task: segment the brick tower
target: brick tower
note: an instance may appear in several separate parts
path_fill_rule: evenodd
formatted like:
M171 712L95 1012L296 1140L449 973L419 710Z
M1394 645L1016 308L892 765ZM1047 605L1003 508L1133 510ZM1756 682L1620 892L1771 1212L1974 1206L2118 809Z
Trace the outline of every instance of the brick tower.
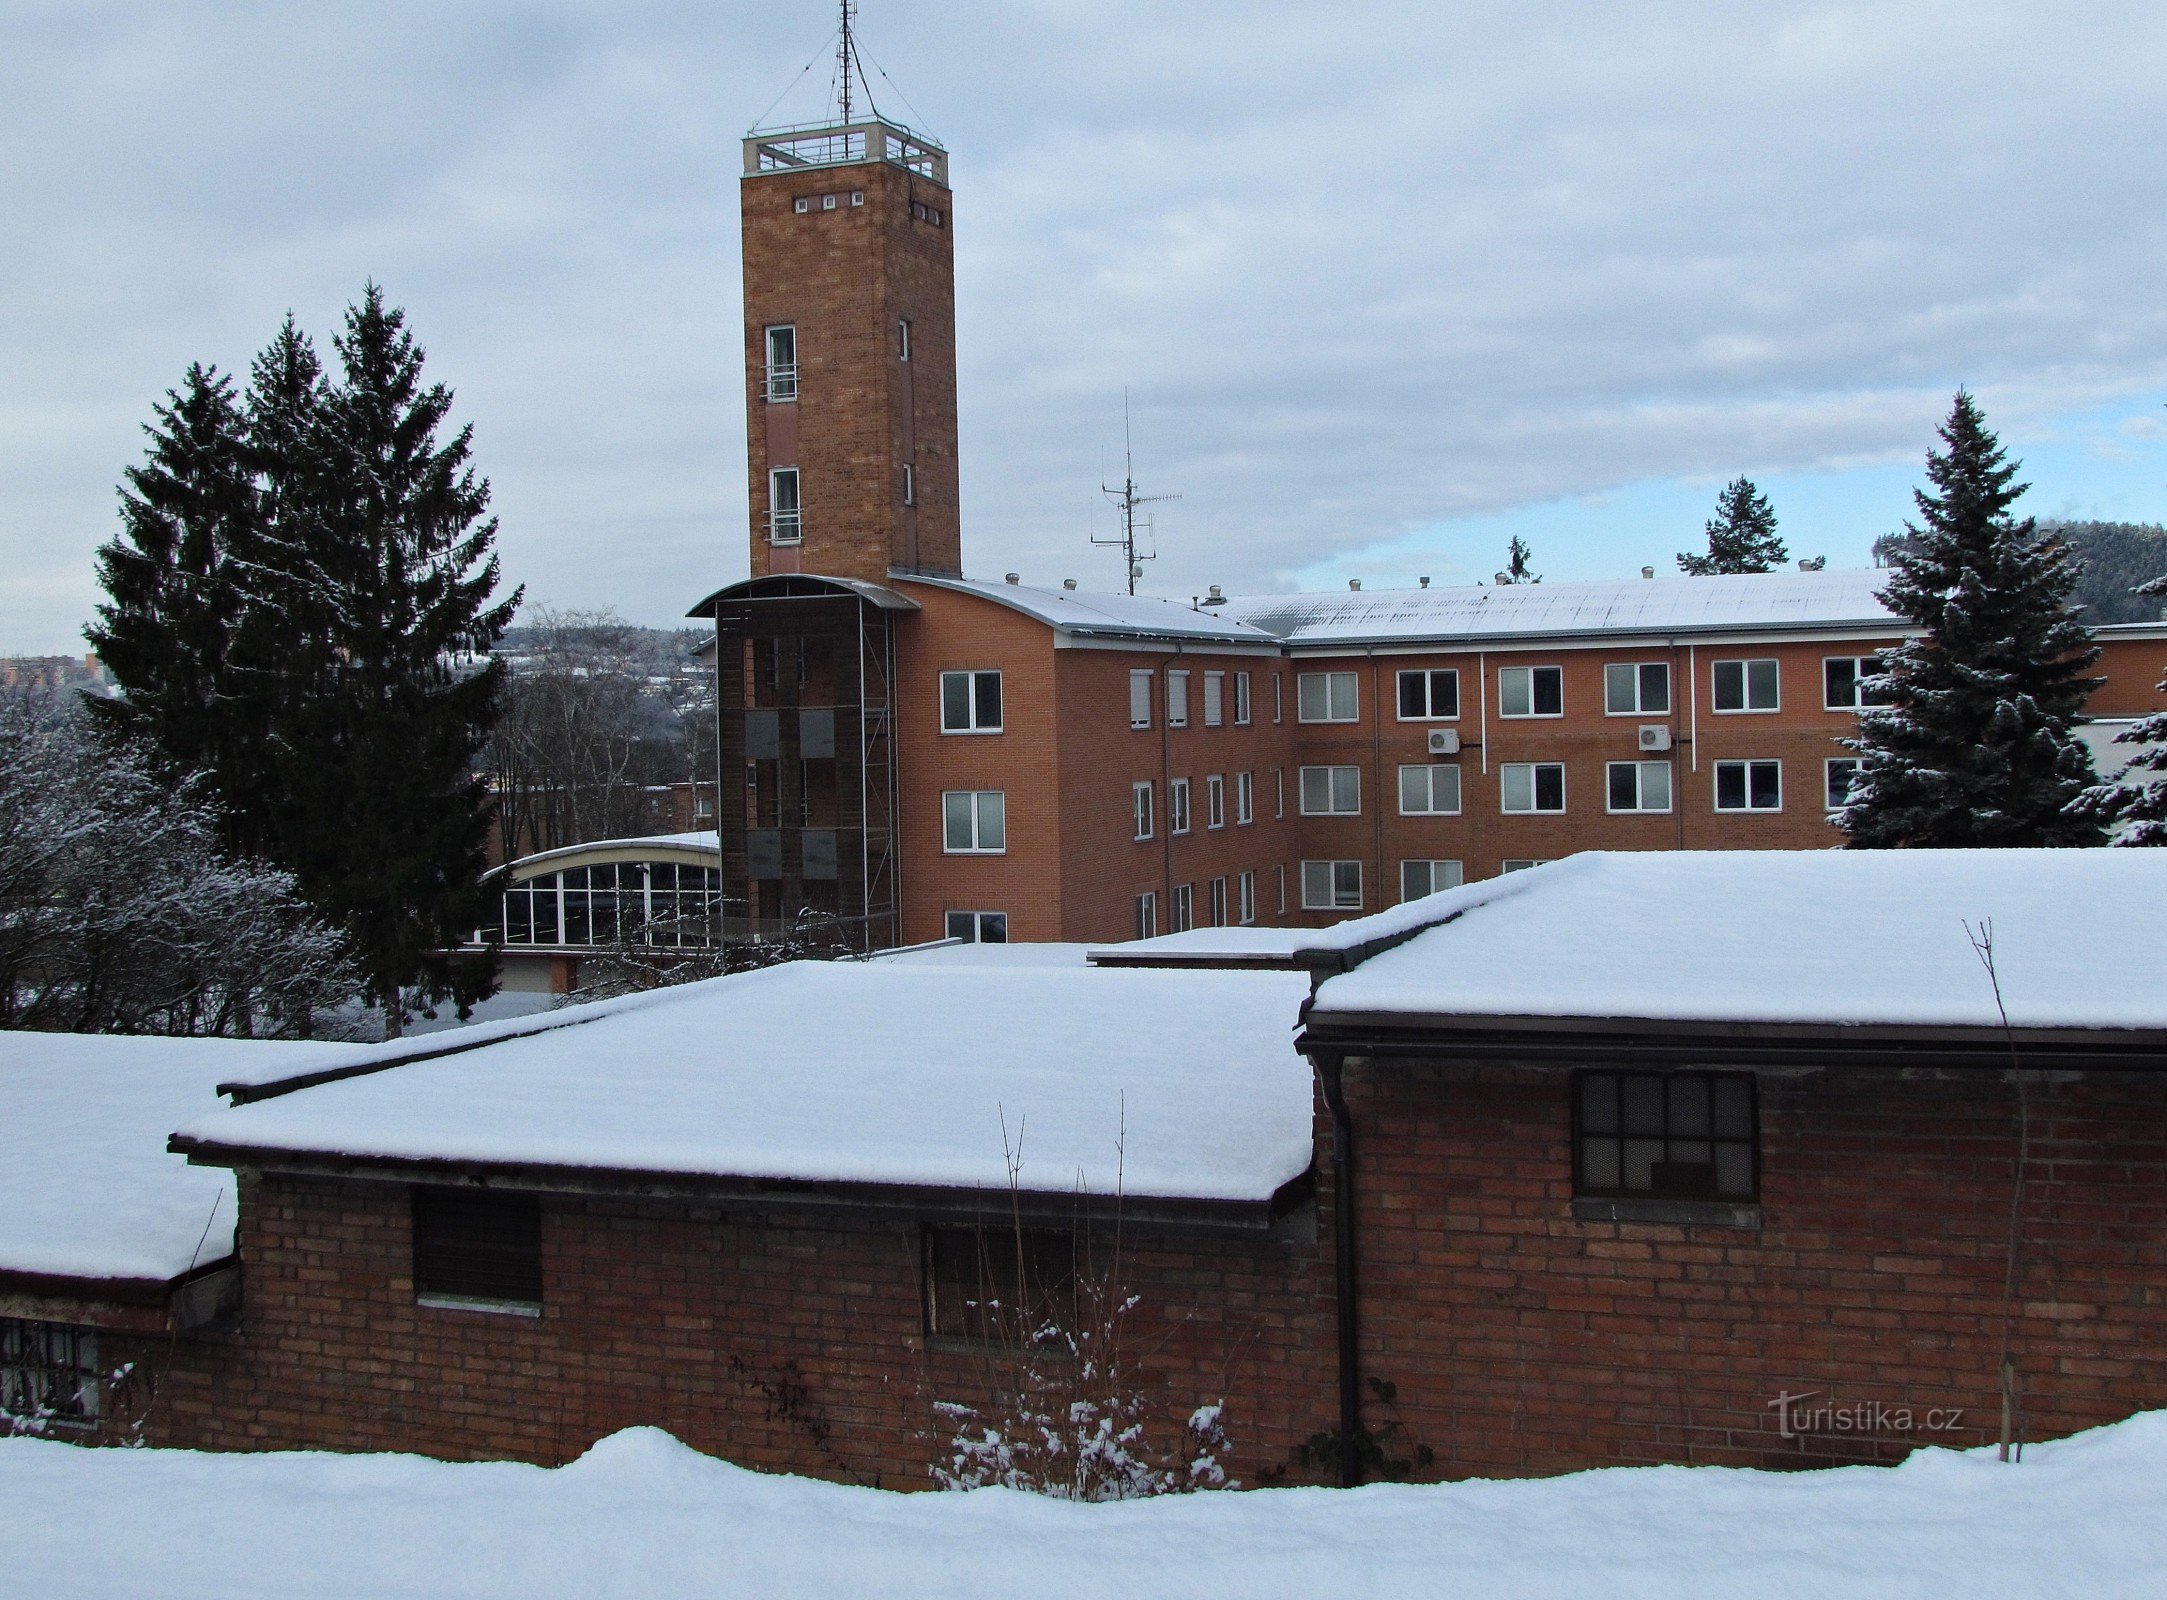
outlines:
M847 105L840 121L747 137L741 195L752 574L756 578L799 572L882 583L892 568L944 574L960 573L953 250L946 152L930 141L881 118L850 120Z

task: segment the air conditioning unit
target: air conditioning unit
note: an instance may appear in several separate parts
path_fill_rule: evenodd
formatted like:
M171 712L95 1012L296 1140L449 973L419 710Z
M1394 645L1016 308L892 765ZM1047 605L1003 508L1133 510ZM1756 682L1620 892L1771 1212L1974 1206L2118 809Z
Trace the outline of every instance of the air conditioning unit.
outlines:
M1428 751L1433 756L1457 755L1460 750L1460 735L1456 729L1433 729L1428 732Z
M1638 729L1638 749L1643 752L1663 752L1672 748L1672 731L1666 724L1641 725Z

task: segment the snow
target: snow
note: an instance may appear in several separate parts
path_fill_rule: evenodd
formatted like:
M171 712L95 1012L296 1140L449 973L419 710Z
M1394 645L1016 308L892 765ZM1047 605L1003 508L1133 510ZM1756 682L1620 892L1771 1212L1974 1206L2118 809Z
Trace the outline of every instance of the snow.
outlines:
M1310 1076L1292 1045L1293 1022L1307 985L1299 974L1100 971L1082 966L948 964L903 958L861 963L799 962L556 1013L549 1023L487 1045L216 1112L189 1123L183 1137L255 1149L647 1171L720 1177L990 1188L1006 1186L1002 1126L1024 1138L1023 1186L1045 1192L1124 1190L1129 1196L1261 1202L1310 1166Z
M1072 943L1034 942L989 943L985 942L945 941L926 945L903 947L867 958L876 962L907 962L911 964L1006 969L1035 966L1076 968L1085 965L1089 946Z
M1900 1466L1791 1473L1680 1467L1610 1469L1541 1480L1199 1494L1085 1505L1002 1490L907 1494L752 1473L697 1454L656 1429L618 1432L564 1467L445 1463L412 1456L92 1450L32 1438L0 1441L0 1568L9 1590L59 1600L110 1600L154 1593L169 1600L588 1599L619 1596L904 1597L1168 1600L1470 1595L1557 1600L1911 1599L1930 1594L2118 1600L2160 1593L2159 1530L2167 1525L2167 1415L2154 1413L2026 1451L2022 1465L2000 1465L1990 1452L1919 1451Z
M218 1105L215 1085L235 1070L289 1072L334 1057L336 1046L247 1041L9 1032L0 1036L0 1271L101 1279L168 1280L234 1253L235 1191L232 1173L191 1167L165 1148L170 1130Z
M2008 1018L2015 1027L2167 1028L2167 991L2158 983L2161 952L2167 949L2167 851L2015 850L1588 853L1430 897L1319 935L1349 945L1432 921L1439 924L1321 984L1315 1012L1558 1016L1716 1021L1995 1027L1994 993L1963 926L1990 922Z
M1316 937L1316 930L1294 928L1218 927L1195 929L1112 945L1089 947L1090 960L1149 961L1174 966L1201 960L1258 963L1289 960Z
M1062 633L1083 636L1178 638L1257 645L1276 653L1278 641L1269 634L1227 615L1231 608L1194 609L1188 602L1122 594L1111 594L962 579L934 578L913 574L907 582L974 595L1028 615Z
M1389 591L1360 591L1231 599L1225 613L1291 645L1341 645L1433 639L1452 643L1587 634L1673 634L1857 627L1892 633L1907 627L1879 599L1886 570L1867 569L1508 585L1461 586Z
M715 829L617 839L595 840L540 852L520 858L507 864L507 869L518 870L540 863L607 852L654 849L670 849L719 854L719 834Z

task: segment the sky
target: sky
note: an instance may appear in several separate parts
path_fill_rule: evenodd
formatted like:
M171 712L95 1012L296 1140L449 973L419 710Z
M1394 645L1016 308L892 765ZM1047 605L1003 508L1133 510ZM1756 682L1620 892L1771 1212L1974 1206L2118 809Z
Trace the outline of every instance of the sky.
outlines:
M2155 4L1386 3L864 2L860 25L878 104L953 152L966 562L973 572L1118 585L1103 483L1119 480L1126 392L1140 484L1163 493L1143 587L1162 594L1486 581L1517 534L1551 580L1674 570L1730 477L1748 474L1770 494L1793 552L1852 566L1901 522L1953 390L1968 385L2027 472L2034 514L2163 521L2167 504L2167 23ZM242 372L290 309L322 345L371 278L405 309L493 487L505 574L535 602L666 625L747 565L735 185L747 126L822 114L834 8L816 1L317 5L0 1L0 654L79 651L120 479L161 396L195 360Z

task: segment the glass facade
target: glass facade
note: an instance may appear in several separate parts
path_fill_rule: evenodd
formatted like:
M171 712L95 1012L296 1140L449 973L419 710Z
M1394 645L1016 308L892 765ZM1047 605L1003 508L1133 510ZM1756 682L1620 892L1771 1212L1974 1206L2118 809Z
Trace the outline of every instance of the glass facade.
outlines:
M514 884L504 892L500 930L483 930L483 939L498 931L505 946L582 947L632 942L661 947L703 947L713 942L720 891L720 869L663 861L635 861L566 869Z

